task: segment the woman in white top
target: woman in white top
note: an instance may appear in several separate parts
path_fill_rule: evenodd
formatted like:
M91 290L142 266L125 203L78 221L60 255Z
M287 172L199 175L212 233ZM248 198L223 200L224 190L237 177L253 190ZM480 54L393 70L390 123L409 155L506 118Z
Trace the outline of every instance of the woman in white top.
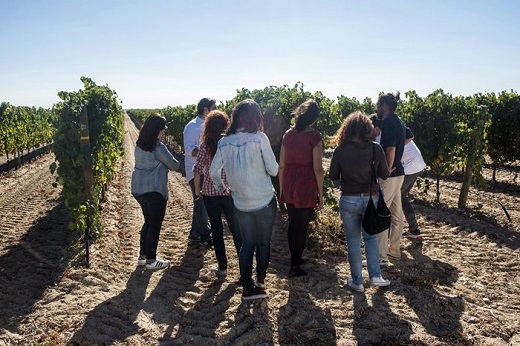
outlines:
M249 300L267 297L264 282L270 259L270 247L272 230L276 214L277 203L271 177L277 175L279 167L267 136L263 131L263 120L261 108L254 100L246 99L237 104L234 108L231 115L231 124L227 131L226 136L219 140L216 153L212 162L209 172L216 188L222 191L225 187L222 180L221 173L223 167L226 173L228 184L234 203L242 237L242 246L240 250L239 259L241 282L243 289L242 300ZM256 250L256 283L252 278L252 267L255 250Z
M418 226L414 209L410 201L409 193L418 178L423 172L426 167L426 165L419 149L413 141L414 136L411 130L406 126L406 136L404 150L401 161L404 167L405 175L401 191L402 208L409 227L408 230L402 234L408 238L420 240L422 237L420 230Z

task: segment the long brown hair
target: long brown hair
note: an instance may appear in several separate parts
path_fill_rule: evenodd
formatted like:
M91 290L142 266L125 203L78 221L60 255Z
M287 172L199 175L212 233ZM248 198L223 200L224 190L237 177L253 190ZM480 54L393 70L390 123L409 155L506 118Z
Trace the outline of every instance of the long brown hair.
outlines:
M217 144L218 140L222 137L229 124L229 116L225 113L219 110L212 110L207 116L204 123L204 129L201 135L201 142L205 144L211 157L214 157L217 149Z
M254 133L258 131L263 131L263 119L261 107L252 99L246 99L236 104L232 111L231 118L231 124L227 131L226 135L235 134L240 127L244 132L250 133Z
M312 99L308 99L302 103L297 107L293 110L292 114L295 118L295 127L296 131L301 132L305 130L306 128L317 120L319 116L319 108L317 103Z
M356 111L349 114L344 120L341 126L336 133L333 139L333 142L337 147L346 142L353 141L371 141L371 137L370 137L373 126L371 121L369 117L360 111Z

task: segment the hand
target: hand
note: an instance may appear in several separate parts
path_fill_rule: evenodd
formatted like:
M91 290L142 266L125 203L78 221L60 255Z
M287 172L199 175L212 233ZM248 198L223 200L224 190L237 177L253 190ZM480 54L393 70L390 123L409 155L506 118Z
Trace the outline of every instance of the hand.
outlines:
M322 196L320 196L318 201L317 208L318 209L320 210L323 209L324 205L324 201Z
M195 195L197 196L195 199L195 201L203 197L202 192L200 191L195 191Z

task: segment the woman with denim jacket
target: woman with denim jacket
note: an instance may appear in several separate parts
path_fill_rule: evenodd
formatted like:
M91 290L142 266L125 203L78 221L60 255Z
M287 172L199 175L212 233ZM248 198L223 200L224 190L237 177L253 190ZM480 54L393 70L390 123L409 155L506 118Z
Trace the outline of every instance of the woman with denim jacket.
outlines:
M166 128L166 119L158 114L151 114L146 120L140 131L135 150L135 165L131 181L131 192L141 207L145 220L140 232L140 248L138 260L138 265L151 270L155 270L167 268L171 262L156 257L156 255L160 231L165 214L168 196L168 172L177 170L180 164L173 156L162 141Z
M277 207L277 202L271 176L276 176L278 172L278 164L271 148L269 140L263 131L263 120L261 108L254 100L247 99L238 103L234 108L231 115L231 124L227 131L226 136L219 140L216 153L212 162L209 173L217 189L224 191L225 187L220 172L225 169L230 192L233 199L242 237L242 245L239 256L239 261L241 280L243 287L242 300L248 300L266 298L265 285L265 278L270 259L270 248L271 238ZM252 278L252 272L253 258L256 250L256 283Z

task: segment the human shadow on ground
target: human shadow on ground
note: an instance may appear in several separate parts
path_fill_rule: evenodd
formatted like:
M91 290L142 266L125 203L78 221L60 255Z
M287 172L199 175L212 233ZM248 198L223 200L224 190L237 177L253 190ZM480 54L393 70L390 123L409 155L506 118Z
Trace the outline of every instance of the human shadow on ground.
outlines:
M62 200L53 208L44 216L38 219L16 245L6 249L6 254L0 257L0 304L1 308L0 321L0 330L4 329L15 331L25 316L33 312L35 303L41 300L46 289L58 281L63 273L70 259L69 249L74 237L73 232L66 226L70 220Z
M200 249L188 246L180 264L157 272L152 271L139 267L131 273L125 290L115 297L109 299L95 307L87 316L83 327L75 333L71 340L71 344L111 344L115 342L128 340L132 335L145 332L149 329L154 330L166 325L163 336L167 340L171 340L174 327L184 314L183 308L178 303L178 299L193 287L199 276L199 272L203 262L203 254ZM146 293L149 282L152 275L161 275L159 282L146 299ZM137 323L136 320L141 313L145 316L141 322Z
M287 282L288 297L287 303L279 308L277 321L278 327L278 339L279 343L284 345L293 344L316 345L336 345L336 332L330 308L321 308L315 304L316 296L322 294L321 289L316 286L317 282L314 280L300 280L303 278L289 278ZM310 267L318 273L323 273L324 266L315 265ZM337 276L327 274L327 278L334 278ZM335 284L337 280L332 283L328 281L327 285ZM318 292L312 292L316 289Z
M464 310L464 297L443 294L439 288L443 286L448 287L454 284L458 279L458 269L450 264L430 258L422 253L421 243L414 243L407 249L413 259L407 258L404 252L400 263L399 284L396 293L404 295L408 305L415 313L420 323L428 334L435 336L444 342L458 344L470 344L463 334L462 327L460 319Z
M195 312L189 315L188 312L193 309L194 303L207 304L208 300L214 298L207 293L202 293L200 288L195 284L200 278L200 272L204 263L204 255L206 251L213 251L199 246L196 244L189 243L180 263L165 270L156 286L147 299L144 305L145 310L150 313L155 325L160 329L159 333L162 334L161 342L174 342L185 343L181 341L183 340L188 343L192 343L192 338L198 336L199 329L192 335L188 335L189 326L197 326L205 320L204 314L199 314ZM208 290L214 295L221 288L218 284ZM198 301L204 299L204 303Z
M499 246L503 246L515 250L520 249L520 234L512 228L507 228L499 225L493 220L483 217L479 218L471 216L457 208L452 208L436 204L434 205L428 205L417 199L414 206L417 214L427 215L427 219L434 222L448 224L454 227L458 227L458 232L476 232L487 237L488 240L495 243Z
M411 328L410 323L397 315L391 308L385 295L389 293L391 289L384 287L379 288L370 288L376 290L372 295L372 306L368 304L366 293L357 292L353 292L353 303L354 307L353 316L353 334L359 345L406 345L410 343Z
M141 267L137 267L131 274L127 282L126 288L122 292L116 296L108 299L97 306L88 314L82 327L74 333L69 343L72 345L85 345L89 344L104 345L112 344L117 341L122 341L133 335L141 332L141 328L136 322L137 317L143 308L143 303L152 272L145 270Z
M334 264L314 258L319 250L315 247L316 252L305 248L303 257L306 263L300 267L306 271L307 275L296 277L288 277L290 266L290 253L287 242L287 221L280 215L272 241L271 271L277 274L279 280L285 280L286 284L282 293L288 295L286 304L279 308L277 320L278 330L278 343L284 345L295 344L318 345L316 344L331 345L336 345L336 332L330 308L323 308L315 304L316 300L331 299L340 291L330 288L337 286L338 279Z

